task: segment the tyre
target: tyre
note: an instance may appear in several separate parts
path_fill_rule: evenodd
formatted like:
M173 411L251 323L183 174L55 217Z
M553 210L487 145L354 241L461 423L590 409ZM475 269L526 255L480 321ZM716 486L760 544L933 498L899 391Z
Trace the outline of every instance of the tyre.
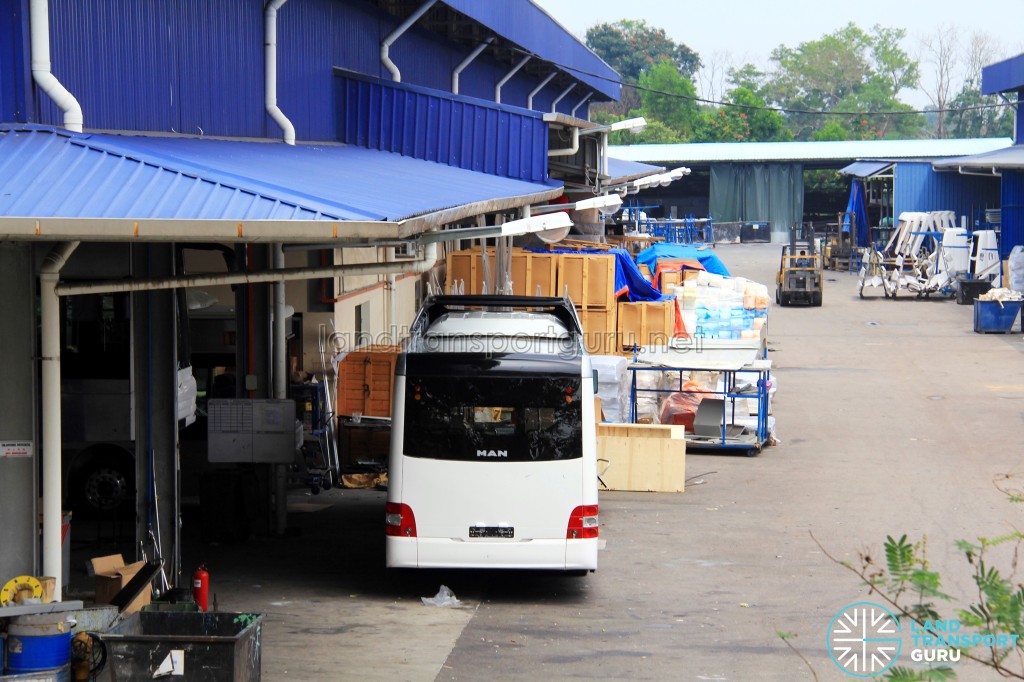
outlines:
M818 307L822 306L823 295L820 291L812 294L811 303L812 306Z
M78 456L69 473L69 492L73 508L82 513L109 513L129 507L135 502L135 481L134 458L126 452L101 451L90 453L83 453Z

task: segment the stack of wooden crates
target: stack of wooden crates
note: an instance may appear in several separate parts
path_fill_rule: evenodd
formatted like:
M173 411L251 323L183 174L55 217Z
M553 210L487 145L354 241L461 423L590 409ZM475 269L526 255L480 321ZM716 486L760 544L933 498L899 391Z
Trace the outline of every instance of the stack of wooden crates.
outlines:
M634 345L664 344L673 333L675 320L675 301L629 303L616 301L615 280L615 256L611 254L579 253L541 253L514 249L511 258L513 293L517 295L563 296L567 291L577 310L583 327L587 349L592 354L611 355L631 352ZM449 253L447 261L447 283L462 282L464 294L478 294L483 292L483 266L480 247ZM493 249L488 249L489 255L493 269Z

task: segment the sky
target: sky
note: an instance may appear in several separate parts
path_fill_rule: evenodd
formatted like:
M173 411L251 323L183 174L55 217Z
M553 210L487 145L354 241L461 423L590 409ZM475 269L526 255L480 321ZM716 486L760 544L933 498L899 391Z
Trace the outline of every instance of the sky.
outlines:
M584 41L587 29L597 24L627 19L644 20L651 26L664 29L670 38L695 50L705 64L718 64L718 73L724 73L724 66L739 66L749 62L766 69L771 51L781 44L794 47L803 42L816 40L852 21L866 31L876 24L907 30L906 51L913 57L921 59L921 79L926 86L933 82L931 67L921 56L921 39L943 26L955 27L964 42L975 32L991 35L997 57L1002 58L1024 53L1024 0L901 0L871 3L829 0L743 0L739 2L720 0L694 2L687 0L533 0L564 27ZM720 89L721 79L704 72L698 80L698 88L704 95L721 93L707 91L709 82ZM924 92L903 92L900 97L909 104L922 107L930 102Z

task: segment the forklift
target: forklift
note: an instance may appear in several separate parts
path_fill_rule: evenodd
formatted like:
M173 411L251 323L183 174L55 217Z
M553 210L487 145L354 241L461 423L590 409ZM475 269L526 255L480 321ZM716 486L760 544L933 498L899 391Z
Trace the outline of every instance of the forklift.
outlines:
M823 261L821 253L817 248L812 226L807 228L802 239L798 239L796 227L790 227L790 242L782 247L780 266L776 280L776 304L787 306L795 302L804 302L811 306L820 307L822 303L823 271Z

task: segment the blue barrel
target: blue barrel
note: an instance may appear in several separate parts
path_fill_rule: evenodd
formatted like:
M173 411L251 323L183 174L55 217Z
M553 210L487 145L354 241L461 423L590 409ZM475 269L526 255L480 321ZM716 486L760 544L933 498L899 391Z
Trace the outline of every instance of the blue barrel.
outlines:
M71 655L71 626L64 617L56 615L25 616L14 619L8 627L6 671L10 673L26 673L60 668L69 664Z

